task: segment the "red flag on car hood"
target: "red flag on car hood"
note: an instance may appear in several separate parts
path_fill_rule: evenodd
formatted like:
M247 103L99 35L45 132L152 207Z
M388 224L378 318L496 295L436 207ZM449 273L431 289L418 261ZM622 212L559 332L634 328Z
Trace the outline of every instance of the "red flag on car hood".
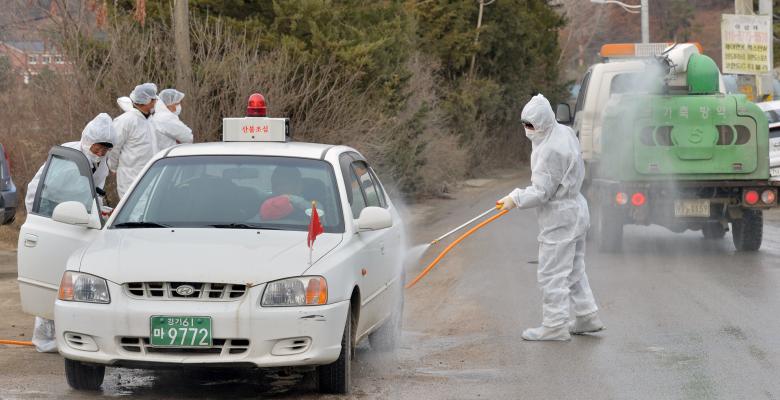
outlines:
M316 237L324 232L324 230L320 222L319 215L316 206L316 202L312 202L311 217L308 232L307 244L310 249L313 245Z

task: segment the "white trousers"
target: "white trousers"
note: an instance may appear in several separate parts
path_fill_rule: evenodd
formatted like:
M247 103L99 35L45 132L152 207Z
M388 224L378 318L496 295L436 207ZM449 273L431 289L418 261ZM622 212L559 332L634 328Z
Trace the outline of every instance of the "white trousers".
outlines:
M538 283L543 295L543 325L549 327L556 327L569 321L570 306L573 308L574 316L583 316L597 311L598 309L585 272L585 259L586 235L583 235L573 241L552 244L540 243L539 250L539 261L537 275Z

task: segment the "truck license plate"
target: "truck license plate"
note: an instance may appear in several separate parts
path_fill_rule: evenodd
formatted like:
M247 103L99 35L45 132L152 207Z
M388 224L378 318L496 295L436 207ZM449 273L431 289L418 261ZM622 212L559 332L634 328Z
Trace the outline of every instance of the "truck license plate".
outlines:
M152 346L169 347L212 347L212 334L211 317L176 316L152 316L150 319L150 343Z
M709 200L675 200L675 217L710 217L710 204Z
M780 177L780 167L774 167L770 169L770 176L773 177Z

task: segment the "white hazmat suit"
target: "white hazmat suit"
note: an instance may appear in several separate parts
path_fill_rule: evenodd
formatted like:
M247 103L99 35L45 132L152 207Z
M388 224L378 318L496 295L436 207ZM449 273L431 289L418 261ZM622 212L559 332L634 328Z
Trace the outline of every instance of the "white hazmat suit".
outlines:
M93 181L96 188L103 188L109 171L105 160L91 152L90 147L96 143L114 143L115 139L111 128L112 120L108 114L101 113L86 125L82 133L80 141L64 143L62 146L82 151L91 164L93 171ZM54 321L36 316L32 340L38 352L57 352L54 325ZM45 165L39 169L28 185L25 200L26 209L28 213L32 212L34 200ZM78 171L73 170L77 175L69 178L65 176L59 177L52 182L61 182L65 185L61 188L63 200L70 200L74 198L68 194L68 184L72 184L73 180L79 178ZM48 187L49 195L56 195L58 188Z
M533 97L523 109L521 117L524 123L532 124L534 129L526 129L526 134L532 142L531 165L531 185L523 189L517 188L500 201L505 209L518 208L537 208L539 230L539 260L537 277L543 296L543 327L523 331L523 338L527 340L569 340L569 333L583 333L601 330L603 326L596 316L597 308L585 271L585 244L586 232L589 227L589 215L587 202L580 192L585 172L579 144L572 130L556 122L554 113L547 99L541 94ZM570 303L577 318L574 325L568 327Z
M148 83L136 87L130 95L131 107L126 109L123 98L117 99L117 103L125 112L113 121L113 128L116 135L116 142L113 150L108 157L108 167L117 174L117 191L120 198L124 197L133 182L154 154L154 129L150 118L132 105L132 103L145 105L157 99L156 85Z
M156 153L180 143L193 143L193 137L192 130L180 120L179 115L181 108L180 103L185 95L181 92L174 89L165 89L160 92L160 98L155 107L155 112L151 119L153 125L155 130L154 141L154 153ZM176 112L172 112L166 107L174 104L178 104Z

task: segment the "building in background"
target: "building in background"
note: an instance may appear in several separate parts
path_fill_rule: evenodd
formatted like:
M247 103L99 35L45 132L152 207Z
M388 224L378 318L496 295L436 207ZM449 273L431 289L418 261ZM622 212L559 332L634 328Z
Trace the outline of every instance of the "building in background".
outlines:
M61 51L43 41L32 40L22 41L9 41L0 42L0 57L4 57L8 62L8 66L18 75L21 82L27 84L36 76L47 69L54 73L62 74L70 72L71 65L65 58Z

